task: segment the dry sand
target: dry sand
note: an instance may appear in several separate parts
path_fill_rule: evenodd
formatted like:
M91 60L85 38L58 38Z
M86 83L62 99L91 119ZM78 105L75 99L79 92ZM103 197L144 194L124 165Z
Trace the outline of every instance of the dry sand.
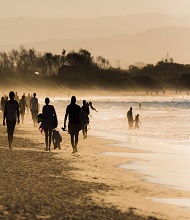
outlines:
M71 154L72 150L70 146L69 136L66 132L62 132L63 137L62 150L52 150L52 152L45 152L44 147L44 135L40 133L38 129L32 127L32 122L17 126L14 138L13 149L8 149L7 144L7 136L5 127L0 127L0 175L1 179L0 192L0 219L102 219L125 219L129 220L138 219L169 219L176 220L190 219L190 211L173 205L169 205L153 201L147 198L151 197L190 198L190 193L188 192L164 188L158 185L144 182L141 180L139 175L124 170L117 167L118 164L130 161L132 158L127 158L107 156L100 154L100 152L111 151L131 152L131 149L120 148L111 146L111 141L90 137L83 141L81 133L78 148L79 152L75 155Z

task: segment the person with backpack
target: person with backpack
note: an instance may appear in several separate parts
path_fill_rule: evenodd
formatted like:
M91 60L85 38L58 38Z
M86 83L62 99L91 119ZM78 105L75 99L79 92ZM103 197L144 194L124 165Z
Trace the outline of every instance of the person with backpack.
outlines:
M13 136L16 123L16 119L19 125L20 121L19 107L18 102L15 100L14 99L15 95L13 91L12 90L9 94L9 96L10 100L5 103L5 107L3 119L3 126L5 126L5 118L6 120L7 129L8 137L8 141L9 147L11 150L12 146Z

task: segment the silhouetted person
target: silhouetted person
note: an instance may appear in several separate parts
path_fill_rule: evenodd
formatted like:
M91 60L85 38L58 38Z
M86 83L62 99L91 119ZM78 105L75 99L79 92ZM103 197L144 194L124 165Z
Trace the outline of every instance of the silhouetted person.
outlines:
M5 95L4 97L5 99L5 104L8 100L8 96Z
M129 128L130 129L134 128L133 127L133 118L132 107L130 107L130 109L127 113L128 122Z
M27 111L29 114L30 104L31 97L29 92L28 94L25 99L26 99L27 107Z
M72 149L73 147L73 153L77 152L77 148L79 132L81 128L81 110L80 106L76 104L76 97L74 96L72 96L70 105L67 106L64 121L64 129L66 128L66 124L67 118L69 115L68 132L70 134Z
M139 129L139 124L141 124L140 120L139 119L139 115L138 113L135 117L134 124L135 122L134 127L134 129Z
M32 115L32 119L33 121L34 127L37 127L38 115L38 99L36 97L36 93L34 93L32 98L30 100L30 110Z
M14 131L16 123L16 118L18 121L17 120L18 124L20 121L19 114L19 110L18 103L14 98L15 95L13 91L12 90L9 94L9 96L10 100L5 103L5 109L3 119L3 124L5 127L5 118L6 120L7 130L8 136L8 140L9 148L12 148L12 144Z
M42 113L42 118L43 120L40 127L44 130L45 134L46 151L50 151L51 145L52 132L55 127L54 122L54 117L57 121L57 117L55 109L53 105L49 105L50 101L48 97L47 99L46 97L45 102L46 105L43 106Z
M62 137L60 133L58 133L60 132L54 129L53 131L52 138L53 143L54 147L54 149L59 148L57 149L61 149L60 144L62 141Z
M89 106L87 104L86 100L83 100L83 106L81 107L82 117L81 122L82 120L82 125L83 139L87 138L87 127L89 123L89 113L90 115Z
M141 111L142 106L140 102L139 105L139 110Z
M6 101L4 96L2 96L1 99L1 108L3 113L4 113L5 105L5 103Z
M19 102L19 106L21 118L22 123L23 125L24 119L25 111L27 107L27 102L26 104L25 96L23 95Z
M18 92L15 92L15 96L14 98L19 104L19 97L17 93Z

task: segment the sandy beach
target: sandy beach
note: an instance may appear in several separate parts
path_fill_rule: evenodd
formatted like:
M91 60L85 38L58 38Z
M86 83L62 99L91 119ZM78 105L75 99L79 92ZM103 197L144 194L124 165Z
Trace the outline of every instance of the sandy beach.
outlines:
M45 152L44 147L44 134L41 134L37 128L33 128L31 123L26 120L25 124L21 124L16 127L15 135L12 149L7 148L7 136L5 127L0 126L0 174L1 178L0 193L0 219L132 219L153 219L177 219L179 220L190 219L190 210L185 209L177 206L154 201L149 198L190 198L189 192L165 188L157 184L149 183L142 181L141 176L117 167L120 164L130 162L134 158L108 156L101 154L101 152L112 151L117 151L128 153L140 151L134 149L120 148L113 146L114 142L90 136L83 141L81 133L79 138L78 153L73 156L71 146L69 136L66 132L62 132L63 140L61 146L62 150L53 150L50 152ZM30 119L30 114L25 117Z

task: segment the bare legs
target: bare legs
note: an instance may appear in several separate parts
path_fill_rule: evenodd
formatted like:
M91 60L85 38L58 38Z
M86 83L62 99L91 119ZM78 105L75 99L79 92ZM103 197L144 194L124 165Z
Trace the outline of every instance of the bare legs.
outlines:
M23 125L24 119L24 114L21 114L21 119Z
M71 144L73 149L73 153L78 152L77 148L78 140L78 134L76 135L70 134L71 140Z
M13 136L13 132L8 131L8 140L9 148L13 148L10 146L12 146Z
M52 134L53 129L44 129L45 135L46 150L46 151L50 151L51 144Z
M12 148L13 136L16 123L16 121L7 121L7 126L8 140L9 148Z
M32 110L31 112L32 114L32 118L34 126L35 127L37 127L38 117L38 111L36 110Z
M82 130L83 134L83 139L87 138L87 126L86 124Z
M37 121L35 120L33 120L33 123L34 127L37 127Z

